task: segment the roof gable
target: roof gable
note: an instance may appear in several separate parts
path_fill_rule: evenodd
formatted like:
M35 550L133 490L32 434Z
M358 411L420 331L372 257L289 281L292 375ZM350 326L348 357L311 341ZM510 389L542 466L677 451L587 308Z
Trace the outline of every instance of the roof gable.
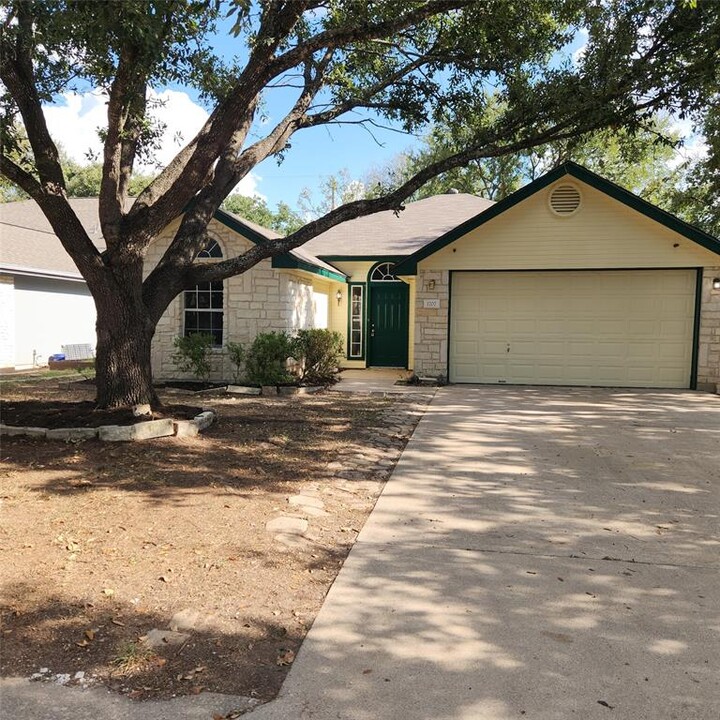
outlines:
M328 263L316 257L301 246L281 255L272 258L272 267L278 269L297 269L341 282L346 282L347 278L342 272ZM260 244L268 240L278 239L283 236L278 233L251 222L232 213L219 209L214 216L216 220L235 232L246 238L255 244Z
M710 251L720 255L720 240L687 223L630 192L573 162L566 162L477 215L429 243L394 267L397 275L412 275L417 273L417 263L502 214L561 179L568 176L573 177L656 222Z

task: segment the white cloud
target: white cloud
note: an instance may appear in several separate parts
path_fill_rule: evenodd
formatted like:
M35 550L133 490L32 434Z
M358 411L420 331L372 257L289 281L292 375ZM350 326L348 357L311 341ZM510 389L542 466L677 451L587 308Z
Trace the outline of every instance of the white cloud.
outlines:
M581 41L581 45L572 53L572 60L574 65L577 66L580 64L584 57L587 49L589 36L589 32L587 28L581 27L578 32L577 39Z
M69 93L64 94L62 103L43 106L50 133L54 140L61 145L69 157L80 164L88 164L88 156L100 159L102 155L102 145L97 131L106 127L107 119L107 95L99 90L81 94ZM158 93L151 91L150 98L162 102L152 110L157 120L166 126L153 163L137 164L136 169L141 172L157 172L158 167L165 167L182 147L195 136L207 119L208 113L200 106L193 102L186 93L172 90L165 90ZM260 177L251 173L239 183L234 192L246 195L255 195Z
M676 149L673 157L667 161L667 165L673 170L687 161L696 161L701 160L707 157L709 153L709 147L704 136L696 135L686 139L682 145Z
M672 123L670 127L670 132L675 133L681 137L683 142L675 151L674 156L666 163L672 170L688 161L696 161L704 159L709 154L709 148L706 139L703 135L696 132L696 127L692 120L685 118L671 117Z

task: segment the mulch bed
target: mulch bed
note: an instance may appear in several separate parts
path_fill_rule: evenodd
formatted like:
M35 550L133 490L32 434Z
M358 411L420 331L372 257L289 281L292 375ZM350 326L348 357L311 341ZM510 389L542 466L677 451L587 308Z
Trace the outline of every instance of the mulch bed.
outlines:
M212 691L270 700L277 693L297 651L409 435L398 418L419 419L421 399L325 394L276 398L220 396L209 401L220 419L198 438L166 438L119 445L92 440L76 444L19 437L3 438L0 462L0 582L2 587L0 675L29 677L47 667L48 677L69 674L71 684L95 684L141 700ZM91 403L95 389L87 383L25 381L2 383L5 408L31 402L58 408L61 403ZM301 509L288 503L289 496L308 492L322 499L326 515L309 516L308 542L295 548L283 544L265 529L267 522L281 515L304 516ZM177 611L195 612L202 622L183 645L148 650L142 639L153 629L166 629ZM367 470L357 471L357 457L372 458ZM32 425L48 422L34 414Z
M10 399L3 402L0 415L3 424L14 426L54 428L83 427L93 428L105 425L131 425L151 419L163 419L168 418L178 420L191 419L201 412L201 407L178 404L164 405L161 409L153 411L152 418L147 416L135 417L130 408L107 410L97 409L93 401L72 402L56 400Z

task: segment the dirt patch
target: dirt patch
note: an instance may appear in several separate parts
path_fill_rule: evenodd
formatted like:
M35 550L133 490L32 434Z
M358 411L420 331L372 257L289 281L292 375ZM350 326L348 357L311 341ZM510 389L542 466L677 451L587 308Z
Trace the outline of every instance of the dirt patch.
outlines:
M140 699L213 691L270 699L277 693L294 655L430 396L400 396L396 399L329 393L288 398L217 398L210 401L220 420L199 438L167 438L120 446L91 441L75 444L16 437L3 439L0 468L0 578L3 587L1 675L27 677L47 667L50 674L69 674L71 683L96 683ZM4 385L5 400L89 400L93 389L81 383L25 382ZM304 518L309 528L294 544L265 529L267 523L280 517ZM177 644L163 643L151 649L147 639L153 629L184 632ZM303 506L289 501L297 496L314 498Z

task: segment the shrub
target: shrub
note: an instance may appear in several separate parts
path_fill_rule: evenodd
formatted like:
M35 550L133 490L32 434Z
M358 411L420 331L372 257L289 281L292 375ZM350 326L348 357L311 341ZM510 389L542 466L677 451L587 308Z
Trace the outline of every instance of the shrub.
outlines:
M214 340L213 335L198 333L176 338L174 341L175 353L172 360L182 372L191 372L198 380L206 379L209 375L211 369L210 362L210 353Z
M292 345L291 338L284 332L259 333L245 353L245 373L248 381L261 385L275 385L293 380L286 368L287 359L292 355Z
M293 341L292 354L298 361L300 368L300 381L324 384L333 382L338 371L338 363L343 351L342 337L339 333L324 329L299 330Z
M238 383L241 375L241 369L245 360L245 350L243 345L238 342L229 342L226 344L226 348L229 358L235 369L233 374L235 383Z

